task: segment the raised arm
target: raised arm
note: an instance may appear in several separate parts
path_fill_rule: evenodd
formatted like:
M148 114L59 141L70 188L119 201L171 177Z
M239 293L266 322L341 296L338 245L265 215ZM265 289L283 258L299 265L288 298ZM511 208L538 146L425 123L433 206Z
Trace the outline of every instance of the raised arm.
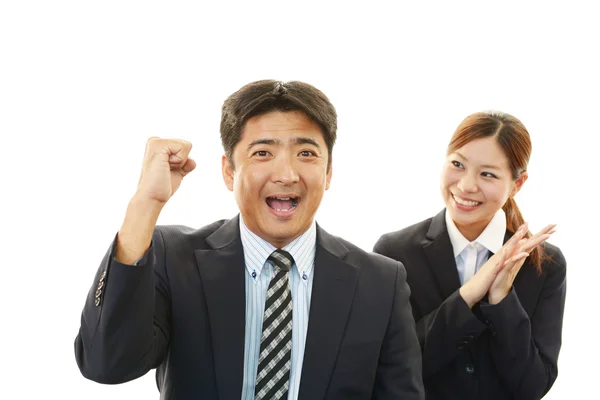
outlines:
M75 357L81 372L86 378L102 383L121 383L141 376L161 363L168 348L170 329L170 291L165 262L165 247L160 230L156 225L161 210L178 188L184 176L195 168L195 162L188 157L192 144L181 140L151 138L147 143L141 175L137 190L130 202L121 228L102 261L86 300L81 319L81 325L75 341Z

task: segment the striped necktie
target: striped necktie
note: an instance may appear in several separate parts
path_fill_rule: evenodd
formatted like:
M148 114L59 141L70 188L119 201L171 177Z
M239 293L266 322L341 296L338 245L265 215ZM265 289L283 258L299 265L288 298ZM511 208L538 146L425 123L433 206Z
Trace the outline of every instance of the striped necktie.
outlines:
M255 390L255 400L270 400L287 399L288 394L292 341L292 299L288 279L289 272L294 261L292 256L288 252L278 249L269 256L268 261L274 265L274 275L271 279L267 294L263 322L260 351Z

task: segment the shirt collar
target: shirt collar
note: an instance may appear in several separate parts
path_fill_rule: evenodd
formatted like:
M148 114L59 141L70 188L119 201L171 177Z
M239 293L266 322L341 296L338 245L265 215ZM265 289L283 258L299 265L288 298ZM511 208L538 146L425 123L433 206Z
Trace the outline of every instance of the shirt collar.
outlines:
M277 249L277 248L247 228L240 214L240 232L242 244L244 252L245 264L248 272L251 276L255 271L257 278L262 271L262 269L271 253ZM316 250L316 224L314 220L308 230L288 244L282 248L291 254L294 260L294 264L300 277L304 275L309 276L313 269Z
M499 209L483 231L474 241L478 243L493 253L495 253L503 246L506 229L506 216L503 210ZM447 210L446 209L445 218L448 232L454 253L454 257L457 257L470 243L459 231Z

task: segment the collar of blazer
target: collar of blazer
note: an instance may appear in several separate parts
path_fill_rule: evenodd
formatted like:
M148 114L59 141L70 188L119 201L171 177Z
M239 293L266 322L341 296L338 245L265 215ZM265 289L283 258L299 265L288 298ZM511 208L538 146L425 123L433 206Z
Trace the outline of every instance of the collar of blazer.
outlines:
M243 250L239 230L239 215L224 223L212 234L206 240L212 250L195 250L195 255L201 278L206 300L219 398L240 398L243 379L245 316L245 272ZM306 340L300 387L299 398L324 398L350 311L359 274L359 268L345 260L349 253L348 248L339 240L325 231L317 223L317 243L308 330Z

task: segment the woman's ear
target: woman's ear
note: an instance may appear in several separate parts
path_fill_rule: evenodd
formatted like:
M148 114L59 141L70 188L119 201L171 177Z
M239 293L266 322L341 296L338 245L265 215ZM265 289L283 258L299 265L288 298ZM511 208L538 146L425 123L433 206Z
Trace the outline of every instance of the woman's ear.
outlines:
M528 178L528 174L527 171L523 171L519 177L515 182L513 189L511 193L511 197L514 197L520 190Z

